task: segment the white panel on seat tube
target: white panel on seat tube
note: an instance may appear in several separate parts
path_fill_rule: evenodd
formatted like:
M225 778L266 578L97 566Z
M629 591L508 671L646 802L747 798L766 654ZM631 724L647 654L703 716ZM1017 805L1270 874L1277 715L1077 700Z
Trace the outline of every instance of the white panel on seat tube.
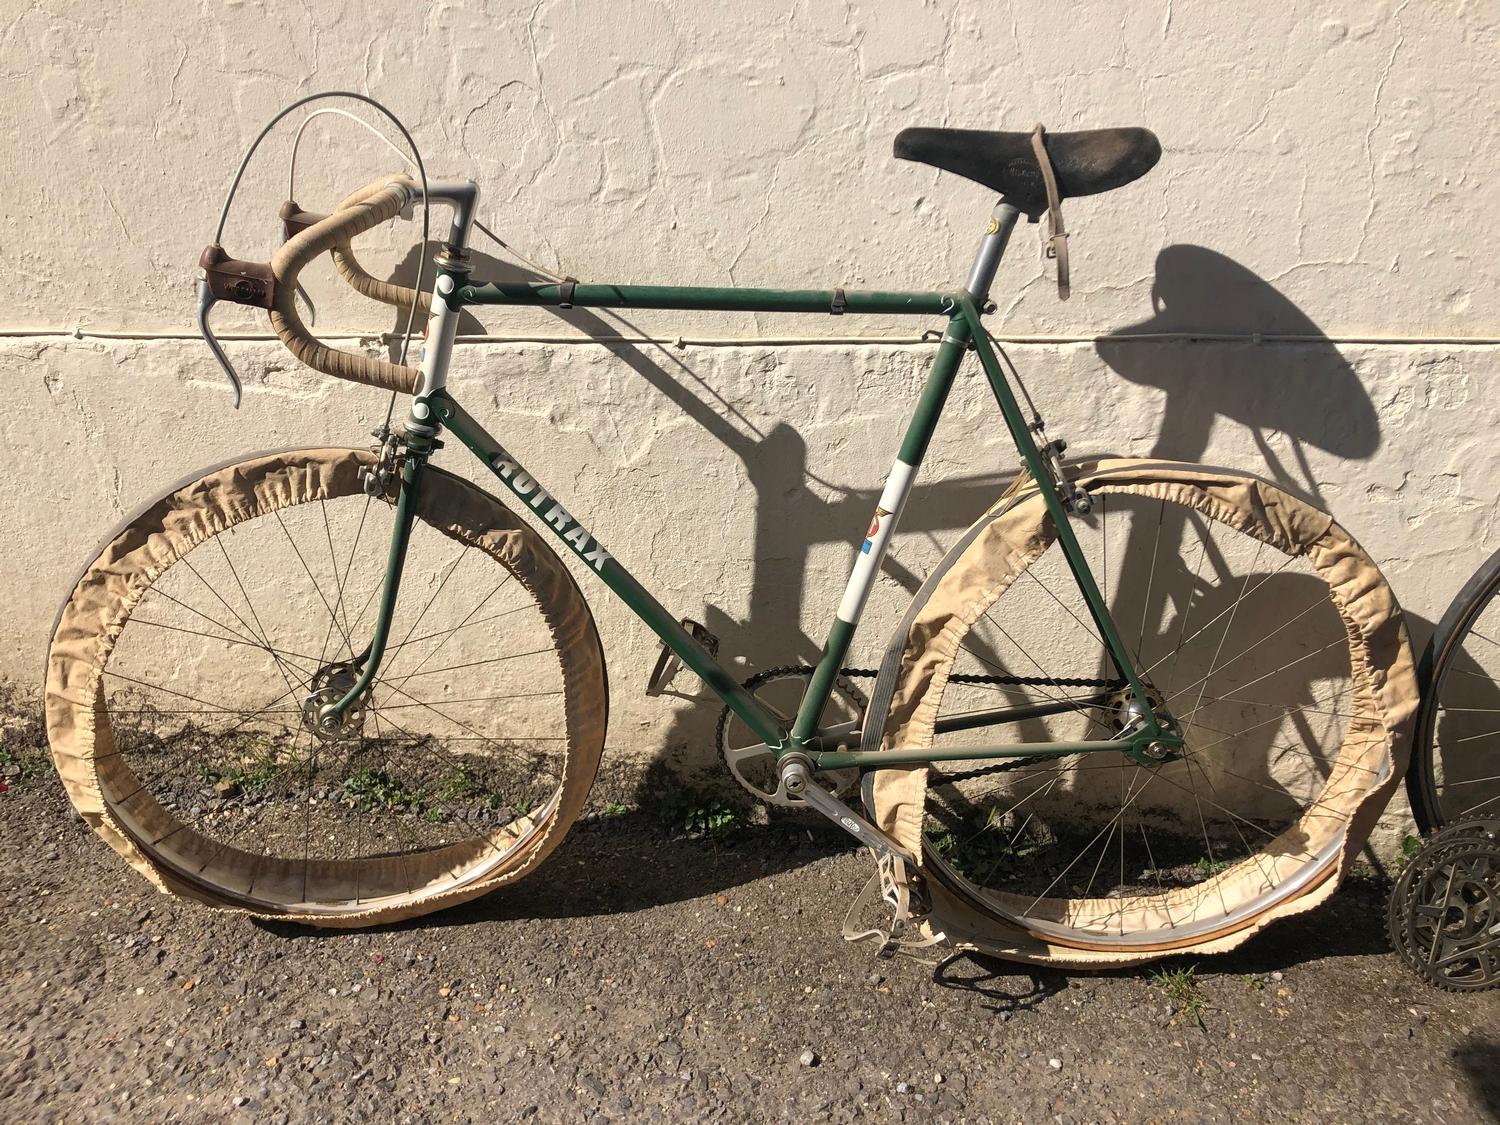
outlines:
M848 624L857 624L863 611L891 537L907 499L916 474L916 467L898 460L894 464L881 495L868 532L857 558L837 614L838 618Z

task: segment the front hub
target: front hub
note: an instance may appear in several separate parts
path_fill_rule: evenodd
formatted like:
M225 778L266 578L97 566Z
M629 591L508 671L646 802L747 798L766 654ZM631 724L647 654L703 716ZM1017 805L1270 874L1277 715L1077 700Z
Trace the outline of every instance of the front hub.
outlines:
M325 666L315 674L310 684L310 693L304 698L301 707L303 725L322 741L338 741L361 736L366 713L364 707L369 695L368 691L340 714L327 710L341 700L355 685L359 677L359 670L354 664L334 663Z

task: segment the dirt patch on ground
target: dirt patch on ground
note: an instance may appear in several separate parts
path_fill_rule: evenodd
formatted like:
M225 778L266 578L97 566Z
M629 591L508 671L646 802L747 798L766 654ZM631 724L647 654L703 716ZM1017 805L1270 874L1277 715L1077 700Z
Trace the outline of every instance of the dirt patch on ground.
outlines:
M402 928L351 934L280 928L178 902L156 893L81 825L46 769L30 770L0 798L0 843L8 860L0 882L0 1117L7 1121L642 1120L1118 1121L1219 1120L1475 1122L1500 1114L1500 993L1452 997L1423 986L1387 953L1382 930L1383 885L1359 880L1311 916L1277 925L1237 955L1136 972L1072 975L962 957L935 967L907 960L879 961L837 937L837 924L867 874L868 859L829 830L782 822L689 840L656 814L619 811L583 823L536 877L473 904Z

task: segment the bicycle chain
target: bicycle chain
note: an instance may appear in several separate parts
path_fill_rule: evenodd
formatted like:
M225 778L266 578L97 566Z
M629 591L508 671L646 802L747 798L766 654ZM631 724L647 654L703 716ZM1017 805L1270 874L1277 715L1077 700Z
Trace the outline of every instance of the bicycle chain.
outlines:
M948 682L970 684L991 684L1013 686L1094 687L1103 690L1115 690L1124 686L1124 681L1070 677L1032 677L968 674L950 674ZM847 677L876 678L880 672L874 669L842 668L840 674Z
M1001 675L960 674L950 675L948 682L966 684L989 684L1009 686L1091 687L1103 690L1116 690L1123 686L1123 681L1070 677L1028 677ZM1008 760L1002 760L990 765L956 773L946 773L929 767L929 785L948 787L966 781L1053 761L1069 756L1066 752ZM878 676L878 670L843 668L840 674L847 677L872 678Z
M949 676L949 682L964 684L985 684L1011 686L1076 687L1116 690L1123 686L1123 681L1076 677L1039 677L969 674L960 673ZM956 773L946 773L929 768L929 785L950 786L966 781L1058 760L1070 756L1067 752L999 761L990 765ZM814 669L805 665L788 665L767 670L749 678L742 686L751 691L770 679L791 674L811 675ZM876 669L840 668L841 678L877 678L880 672ZM717 741L722 745L724 731L730 716L730 710L726 707L720 718Z
M1055 754L1035 755L1009 760L1003 760L991 765L957 773L946 773L929 769L928 786L953 786L960 782L1027 767L1038 764L1058 760L1071 755L1061 752Z

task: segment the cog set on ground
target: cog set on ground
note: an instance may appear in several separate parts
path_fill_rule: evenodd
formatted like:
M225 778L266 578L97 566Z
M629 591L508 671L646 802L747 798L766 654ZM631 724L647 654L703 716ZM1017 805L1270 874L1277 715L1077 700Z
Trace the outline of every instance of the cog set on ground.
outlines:
M1457 822L1432 837L1408 865L1392 890L1388 913L1388 930L1392 945L1403 961L1430 983L1448 991L1480 991L1500 985L1500 818L1474 818Z

